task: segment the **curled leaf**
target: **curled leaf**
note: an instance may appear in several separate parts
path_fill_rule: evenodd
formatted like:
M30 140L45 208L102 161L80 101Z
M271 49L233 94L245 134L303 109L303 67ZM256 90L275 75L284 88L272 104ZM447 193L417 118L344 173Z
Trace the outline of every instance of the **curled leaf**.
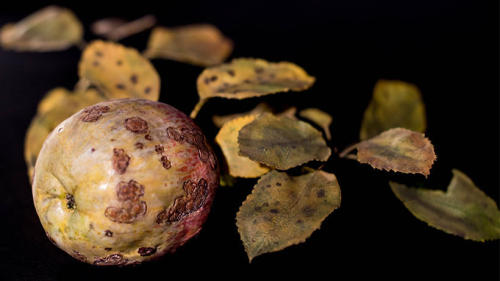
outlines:
M477 241L500 239L500 212L495 201L482 192L466 175L457 170L453 170L453 177L449 185L446 193L440 190L432 190L416 188L409 188L404 185L393 182L390 183L391 188L395 194L415 217L427 223L431 226L450 234Z
M158 101L160 89L160 79L158 74L151 63L133 48L128 48L116 43L110 42L98 41L91 42L84 51L79 64L79 75L81 79L96 87L109 99L118 98L140 98Z
M315 230L319 228L323 220L331 213L340 206L341 199L339 186L335 175L320 171L316 171L300 176L290 176L283 172L272 171L261 177L261 178L240 208L236 218L239 233L250 261L255 257L262 254L281 250L292 245L304 242Z
M246 156L253 160L273 168L284 170L295 167L313 160L326 161L332 153L323 138L321 133L309 124L305 122L289 118L285 116L281 117L277 117L268 113L260 116L254 121L243 127L239 132L238 141L240 149L240 155Z
M185 26L171 28L159 27L153 29L150 37L145 55L150 58L162 58L191 63L196 65L207 66L219 64L223 62L230 54L233 48L233 44L231 40L224 36L219 29L212 25L208 24L194 24Z
M262 175L269 171L270 169L244 156L239 155L238 135L241 128L255 120L256 116L254 115L249 115L247 116L240 117L226 123L220 130L216 137L216 141L219 145L225 157L228 167L230 175L235 177L254 178Z
M332 122L332 117L327 113L316 108L309 108L302 110L299 112L299 116L306 119L310 120L316 124L323 129L328 140L331 140L331 133L329 128Z
M110 40L117 41L135 34L139 33L152 27L156 22L156 18L150 14L130 22L127 22L121 19L115 18L105 18L97 21L93 23L91 28L93 32L97 35L102 36Z
M27 131L25 142L25 158L28 168L28 173L31 181L33 175L33 171L38 154L46 138L57 125L81 109L90 105L104 101L104 98L100 96L96 90L90 89L84 92L79 92L73 93L63 88L56 88L47 93L39 104L37 114L33 119Z
M214 97L220 97L232 99L242 99L267 95L280 92L293 91L300 91L308 89L314 83L315 78L309 75L301 68L293 63L285 62L274 63L259 59L240 58L218 66L205 69L198 78L197 83L198 93L200 98L199 102L191 114L193 119L207 99Z
M3 47L7 49L11 49L19 51L52 51L63 50L80 43L83 37L83 29L82 25L76 16L68 9L55 6L49 6L32 14L18 22L4 25L0 31L0 42Z
M368 164L374 168L388 171L392 170L397 172L408 173L419 173L423 175L428 176L431 168L436 158L433 145L423 134L402 128L395 128L384 132L377 136L362 142L357 145L357 158L359 162Z
M408 129L418 132L424 132L426 127L425 106L422 100L420 91L415 85L400 81L393 81L381 80L376 83L372 99L364 113L361 127L360 136L361 140L365 140L375 136L386 130L399 127Z

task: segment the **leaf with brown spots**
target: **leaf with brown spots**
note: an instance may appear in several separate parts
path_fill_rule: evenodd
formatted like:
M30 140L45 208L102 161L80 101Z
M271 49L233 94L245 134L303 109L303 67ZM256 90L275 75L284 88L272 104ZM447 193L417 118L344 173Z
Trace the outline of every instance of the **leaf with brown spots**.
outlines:
M224 125L220 130L216 137L216 141L219 145L225 157L228 167L230 175L236 177L253 178L258 177L268 172L270 169L262 165L257 162L253 161L247 157L239 155L238 135L241 128L255 120L256 116L254 115L249 115L234 119L224 124Z
M79 76L81 80L80 84L87 86L93 85L98 88L108 99L123 98L142 98L157 101L159 97L160 85L160 78L153 65L136 50L113 42L106 42L98 40L91 43L86 47L79 63Z
M268 113L260 116L255 120L242 128L239 133L238 140L240 151L240 155L248 157L253 160L273 168L284 170L295 167L313 160L326 161L332 153L323 138L321 133L309 124L305 122L285 117L277 117Z
M409 129L418 132L424 132L426 127L425 105L423 103L419 89L415 85L400 81L393 81L379 80L375 86L373 96L371 101L364 113L360 134L361 140L365 140L375 136L389 129L399 127Z
M133 21L128 22L124 20L116 18L105 18L97 21L93 23L91 28L93 33L100 36L104 37L110 40L117 41L141 32L153 27L156 22L156 18L151 15L147 15Z
M331 135L330 128L329 128L332 122L332 117L327 113L316 108L309 108L302 110L299 112L299 116L303 118L307 119L313 122L323 129L328 140L331 140Z
M33 169L35 165L38 154L46 138L53 129L63 121L81 109L90 105L104 101L97 91L90 89L84 92L77 92L73 93L63 88L55 88L47 93L38 106L38 111L31 123L27 131L25 141L25 158L28 168L28 173L31 181L33 174Z
M83 29L82 25L76 16L68 9L55 6L49 6L32 14L18 22L4 25L0 31L0 43L4 48L19 51L39 51L39 52L63 50L82 42L83 36Z
M335 175L321 171L316 171L300 176L290 176L283 172L272 171L261 177L261 178L240 208L236 218L239 233L250 261L255 257L262 254L281 250L292 245L304 242L314 231L320 227L322 221L331 213L340 206L341 199L339 186Z
M194 118L207 99L214 97L221 97L231 99L243 99L262 96L280 92L295 91L302 91L310 88L316 79L308 75L301 67L289 62L282 62L274 63L259 59L239 58L225 64L205 69L198 78L197 83L197 87L200 100L191 114L191 117Z
M390 182L391 188L395 194L415 217L442 231L468 239L476 241L495 240L500 238L500 212L494 200L489 197L476 186L471 179L461 172L457 170L453 170L453 177L446 192L439 190L433 190L418 188L409 188L402 184Z
M428 176L431 168L436 158L433 145L423 134L402 128L395 128L384 132L378 136L362 142L356 145L358 151L357 158L359 162L368 164L374 168L383 170L400 172L405 173L417 173Z
M192 25L182 26L173 28L157 27L152 31L145 54L148 58L161 58L168 59L195 64L195 65L208 66L220 64L229 56L233 49L233 45L232 41L223 35L219 29L212 25L208 24L194 24Z

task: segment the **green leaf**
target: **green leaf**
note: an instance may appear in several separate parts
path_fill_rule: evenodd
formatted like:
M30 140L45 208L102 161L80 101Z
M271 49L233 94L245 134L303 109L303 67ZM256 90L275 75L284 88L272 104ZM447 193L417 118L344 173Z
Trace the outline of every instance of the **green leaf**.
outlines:
M238 141L240 149L240 155L246 156L253 160L273 168L284 170L295 167L313 160L323 161L327 161L332 152L323 138L321 132L317 130L308 123L284 116L278 117L265 113L252 122L242 128L239 134Z
M323 220L331 213L340 206L341 199L339 186L335 175L320 171L316 171L300 176L290 176L283 172L271 171L261 178L240 208L236 218L239 233L250 261L255 257L262 254L281 250L292 245L304 242L315 230L319 228Z
M436 158L433 146L427 138L423 134L402 128L393 128L375 137L357 144L357 158L360 163L366 163L377 169L407 173L419 173L428 176L431 168Z
M440 190L432 190L416 188L409 188L404 185L393 182L390 183L391 188L395 194L415 217L427 223L431 226L450 234L477 241L500 239L500 212L495 202L478 188L466 175L457 170L453 170L453 177L449 185L446 193Z
M419 89L415 85L400 81L395 81L379 80L375 86L372 99L364 113L361 127L360 136L361 140L365 140L375 136L386 130L399 127L408 129L419 132L424 132L426 127L425 106L422 100Z
M3 47L7 49L11 49L19 51L52 51L63 50L82 42L83 36L83 29L82 25L78 19L70 10L55 6L49 6L30 15L17 23L12 23L4 25L0 31L0 42Z

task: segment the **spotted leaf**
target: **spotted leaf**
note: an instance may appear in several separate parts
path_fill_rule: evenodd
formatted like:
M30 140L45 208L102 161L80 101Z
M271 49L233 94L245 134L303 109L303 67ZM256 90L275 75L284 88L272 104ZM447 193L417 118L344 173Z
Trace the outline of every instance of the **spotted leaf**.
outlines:
M302 91L310 88L316 79L308 75L301 67L289 62L284 62L274 63L259 59L239 58L225 64L205 69L198 78L197 83L198 93L200 98L199 102L191 114L194 118L207 99L214 97L220 97L232 99L243 99L262 96L280 92L295 91Z
M142 98L156 101L159 97L160 85L160 79L158 74L151 63L134 49L125 47L119 44L111 42L98 41L91 42L84 51L79 64L79 73L80 79L87 83L80 83L95 86L109 99L118 98Z
M272 171L261 177L261 178L240 208L236 218L239 233L250 261L255 257L262 254L281 250L292 245L304 242L315 230L319 228L323 220L331 213L340 206L341 199L339 186L335 175L320 171L316 171L300 176L290 176L283 172Z

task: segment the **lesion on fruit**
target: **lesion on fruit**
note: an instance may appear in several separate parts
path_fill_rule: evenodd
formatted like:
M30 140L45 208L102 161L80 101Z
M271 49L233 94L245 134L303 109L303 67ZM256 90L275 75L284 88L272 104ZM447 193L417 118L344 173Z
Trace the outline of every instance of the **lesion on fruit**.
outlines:
M200 160L205 163L209 163L211 169L215 170L217 167L217 162L214 154L211 150L208 145L205 137L202 132L198 129L191 129L184 127L180 128L168 127L166 130L166 134L168 138L181 143L185 142L190 144L196 147L198 151L198 156Z
M105 257L95 259L94 262L95 265L122 265L128 262L126 261L129 261L120 254L112 254Z
M145 201L140 201L140 199L144 194L144 186L132 179L128 182L122 181L118 183L117 188L117 198L120 202L120 206L111 206L107 207L104 214L109 219L114 222L121 223L131 223L138 219L146 214L147 209L147 205Z
M109 106L104 106L97 105L86 108L81 115L80 120L84 122L96 122L102 115L102 114L107 112L111 109L110 108Z
M113 149L113 154L112 161L113 169L119 174L123 174L125 173L131 159L129 155L127 155L124 149L116 148Z
M190 180L188 180L183 184L183 188L185 192L185 195L177 197L172 205L167 209L165 209L159 213L158 213L156 221L159 225L160 224L165 222L170 223L178 221L202 207L205 202L208 195L208 184L205 179L201 178L198 182Z

